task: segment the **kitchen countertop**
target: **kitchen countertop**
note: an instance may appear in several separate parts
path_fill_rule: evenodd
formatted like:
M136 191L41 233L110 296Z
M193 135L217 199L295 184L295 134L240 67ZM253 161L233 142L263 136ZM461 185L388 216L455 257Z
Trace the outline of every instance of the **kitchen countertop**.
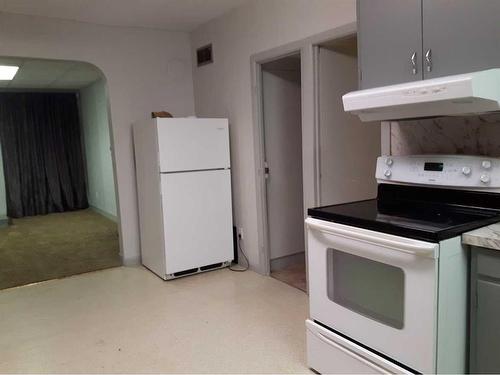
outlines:
M500 250L500 223L494 223L494 224L474 230L462 234L462 243L464 244L497 250Z

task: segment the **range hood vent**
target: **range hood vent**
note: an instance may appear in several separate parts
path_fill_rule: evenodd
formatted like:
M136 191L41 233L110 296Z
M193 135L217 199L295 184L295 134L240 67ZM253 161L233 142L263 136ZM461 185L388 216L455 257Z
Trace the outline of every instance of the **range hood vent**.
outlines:
M343 96L344 110L359 116L362 121L376 121L409 119L442 116L457 116L484 113L500 110L500 68L439 78L406 83L352 92Z

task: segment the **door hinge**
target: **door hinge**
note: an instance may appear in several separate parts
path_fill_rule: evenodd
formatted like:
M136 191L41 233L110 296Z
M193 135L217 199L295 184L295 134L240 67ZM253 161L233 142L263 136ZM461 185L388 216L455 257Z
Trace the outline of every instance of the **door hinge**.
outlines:
M269 177L270 170L267 162L264 162L264 178L266 179L270 178Z

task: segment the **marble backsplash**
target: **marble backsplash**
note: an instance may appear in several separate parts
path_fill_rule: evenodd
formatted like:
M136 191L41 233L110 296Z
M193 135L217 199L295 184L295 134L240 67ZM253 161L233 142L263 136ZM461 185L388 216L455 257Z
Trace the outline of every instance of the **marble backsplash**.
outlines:
M450 154L483 155L494 157L500 157L500 113L462 117L443 117L431 119L391 122L390 127L390 147L392 155L429 154Z

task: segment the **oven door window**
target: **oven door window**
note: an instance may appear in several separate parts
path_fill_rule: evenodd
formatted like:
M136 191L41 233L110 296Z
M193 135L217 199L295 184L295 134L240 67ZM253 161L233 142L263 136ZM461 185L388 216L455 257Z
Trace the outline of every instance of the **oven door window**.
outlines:
M404 273L402 269L394 266L333 249L327 249L327 268L328 296L330 300L361 315L398 329L402 329L404 325L404 292L405 286Z

